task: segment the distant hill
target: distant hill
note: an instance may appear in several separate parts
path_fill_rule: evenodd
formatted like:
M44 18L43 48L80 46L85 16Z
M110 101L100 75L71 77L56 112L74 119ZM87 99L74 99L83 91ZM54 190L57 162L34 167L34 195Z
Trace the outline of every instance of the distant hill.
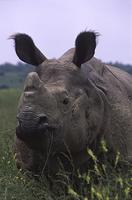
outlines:
M0 65L0 89L13 88L19 88L23 87L23 84L26 77L29 72L34 71L34 67L30 65L19 62L17 65L14 65L10 63L7 63ZM126 71L131 74L132 74L132 65L127 64L127 65L120 63L117 62L115 63L110 62L106 64L109 64L113 66L117 67Z

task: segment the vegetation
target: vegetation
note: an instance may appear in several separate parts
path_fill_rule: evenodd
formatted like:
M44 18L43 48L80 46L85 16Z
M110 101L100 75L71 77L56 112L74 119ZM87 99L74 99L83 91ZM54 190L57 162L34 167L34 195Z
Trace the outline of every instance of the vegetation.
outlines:
M25 79L28 73L34 70L34 67L32 66L27 64L19 63L17 65L9 64L11 63L7 63L0 65L0 89L17 88L21 88L23 85Z

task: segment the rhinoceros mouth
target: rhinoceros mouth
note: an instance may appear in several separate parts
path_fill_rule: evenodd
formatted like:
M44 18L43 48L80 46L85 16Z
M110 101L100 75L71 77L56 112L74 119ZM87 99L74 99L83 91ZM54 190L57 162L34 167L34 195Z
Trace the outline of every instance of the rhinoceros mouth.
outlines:
M62 138L60 138L61 128L60 123L55 122L57 123L50 122L49 118L43 113L41 114L37 114L33 112L28 110L24 110L23 112L19 113L19 115L17 117L18 121L18 125L16 128L16 137L25 143L26 143L26 145L35 150L38 150L42 152L47 151L49 145L52 137L53 149L58 149L59 144L62 143Z
M30 127L22 126L19 124L16 128L16 134L18 138L22 139L26 138L25 139L29 137L31 138L35 137L36 139L40 136L43 137L47 136L50 132L54 132L57 128L55 126L51 126L47 123L43 124L42 124L37 127L34 126Z
M18 122L18 126L16 128L16 134L19 139L24 140L35 139L37 140L38 138L45 137L51 132L53 132L56 128L57 127L53 125L52 126L50 122L49 124L49 120L48 118L44 113L42 114L38 114L34 112L33 111L28 109L29 110L24 110L24 111L19 113L17 116Z
M38 127L32 127L29 129L28 127L26 130L26 127L21 127L23 126L19 125L16 127L16 134L17 138L21 140L27 144L29 146L34 149L42 149L43 146L47 146L49 142L51 135L55 133L57 128L53 126L49 126L48 124L42 124L44 125L40 124L42 125Z

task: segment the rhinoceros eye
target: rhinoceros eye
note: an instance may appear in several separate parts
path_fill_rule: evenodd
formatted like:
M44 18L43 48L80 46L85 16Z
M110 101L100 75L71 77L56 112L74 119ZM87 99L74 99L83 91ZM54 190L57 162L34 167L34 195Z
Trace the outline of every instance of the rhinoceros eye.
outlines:
M67 96L63 101L63 104L66 105L69 103L69 100Z

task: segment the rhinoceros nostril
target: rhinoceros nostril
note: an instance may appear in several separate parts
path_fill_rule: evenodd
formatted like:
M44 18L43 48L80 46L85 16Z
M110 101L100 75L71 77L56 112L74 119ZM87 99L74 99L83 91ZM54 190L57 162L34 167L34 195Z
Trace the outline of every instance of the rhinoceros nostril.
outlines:
M39 118L39 122L37 123L41 124L45 124L48 123L48 119L47 119L46 115L41 115Z

